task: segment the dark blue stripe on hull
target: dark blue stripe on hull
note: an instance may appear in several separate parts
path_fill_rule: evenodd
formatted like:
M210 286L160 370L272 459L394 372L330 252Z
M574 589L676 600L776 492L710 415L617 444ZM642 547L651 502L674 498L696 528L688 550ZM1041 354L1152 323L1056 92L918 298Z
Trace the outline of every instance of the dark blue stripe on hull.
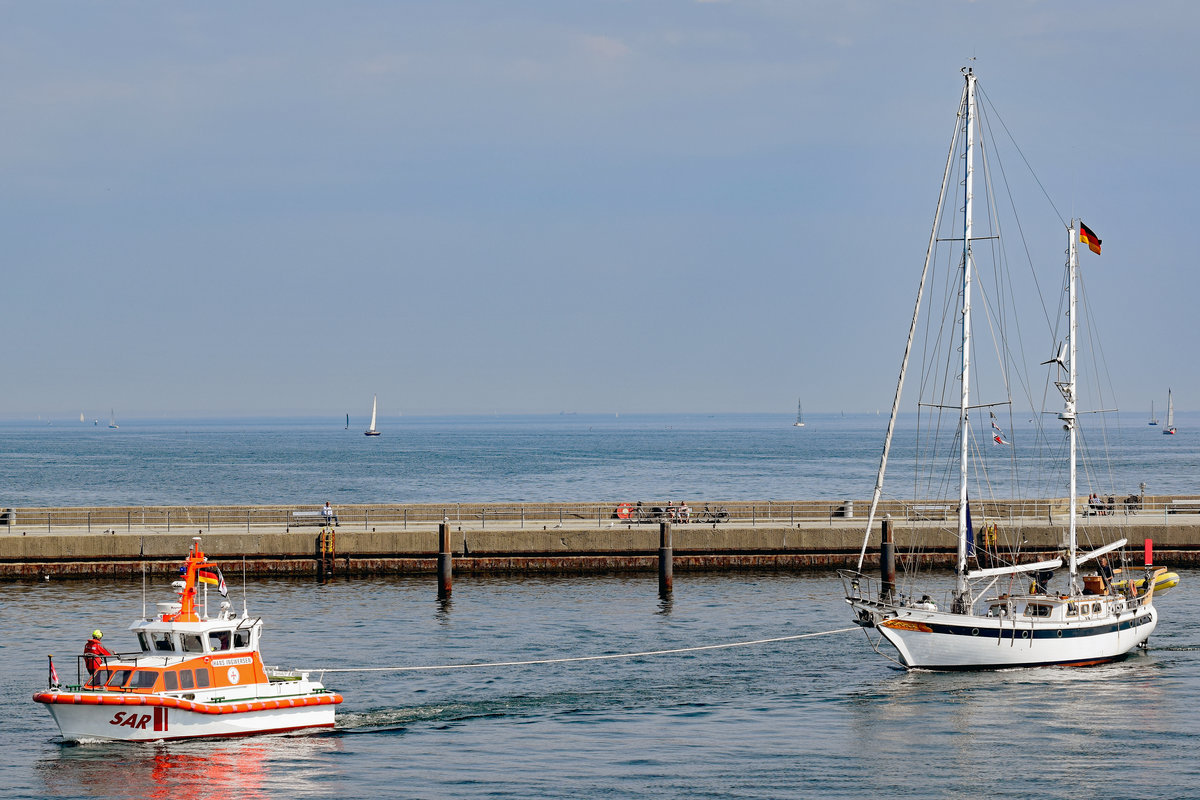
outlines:
M1147 614L1128 620L1086 628L1022 629L1018 623L1016 631L1010 627L999 629L982 628L971 626L937 624L926 622L920 623L929 627L932 633L974 637L1022 640L1035 639L1061 639L1097 636L1124 630L1131 630L1150 623L1153 619L1151 615Z

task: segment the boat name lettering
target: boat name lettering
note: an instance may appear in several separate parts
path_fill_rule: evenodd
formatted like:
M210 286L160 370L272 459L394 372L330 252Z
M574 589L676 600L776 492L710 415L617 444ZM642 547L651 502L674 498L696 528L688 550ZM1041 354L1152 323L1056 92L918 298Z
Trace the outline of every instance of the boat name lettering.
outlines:
M126 714L126 712L117 712L109 722L110 725L125 726L137 729L146 729L147 724L152 718L150 714L144 714L140 715L136 713Z
M213 660L212 665L215 667L223 667L227 666L251 664L252 662L252 657L246 657L219 659Z

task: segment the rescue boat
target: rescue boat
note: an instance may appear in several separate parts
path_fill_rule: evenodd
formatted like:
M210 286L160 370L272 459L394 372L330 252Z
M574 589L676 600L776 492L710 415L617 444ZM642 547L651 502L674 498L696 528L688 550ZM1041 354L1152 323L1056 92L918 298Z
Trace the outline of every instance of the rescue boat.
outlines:
M196 536L175 586L179 601L158 603L156 615L136 621L128 628L136 635L139 651L103 656L77 656L76 684L62 685L51 657L49 664L50 689L33 694L33 700L46 706L66 740L152 741L189 738L238 736L333 728L336 706L343 698L311 678L309 672L264 665L260 651L262 619L231 613L229 601L222 600L219 612L210 619L207 606L208 585L217 585L225 595L224 580L217 567L209 564Z

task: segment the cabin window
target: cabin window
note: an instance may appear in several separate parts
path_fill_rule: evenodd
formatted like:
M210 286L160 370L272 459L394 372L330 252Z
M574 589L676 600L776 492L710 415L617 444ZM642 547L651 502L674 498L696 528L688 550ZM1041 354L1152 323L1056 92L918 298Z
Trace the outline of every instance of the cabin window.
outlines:
M101 669L96 671L86 685L93 688L96 688L104 686L106 682L111 674L112 673L108 670Z
M131 675L132 671L127 669L115 670L106 685L109 688L120 688L125 686Z
M146 670L139 670L134 673L134 679L130 684L130 688L139 689L153 689L157 681L158 673Z
M200 634L181 634L182 648L184 652L189 652L194 653L203 652L203 643Z
M209 670L206 668L199 668L195 670L196 684L197 688L208 688L210 685Z
M1101 603L1094 603L1092 606L1092 612L1097 614L1101 612Z
M176 691L178 688L178 678L176 672L164 672L164 691Z
M155 651L164 652L172 652L176 650L173 638L170 633L152 633L151 635Z
M234 631L234 648L245 648L250 646L251 633L249 629L239 629Z
M223 630L221 631L211 631L209 634L209 642L210 648L214 651L230 650L231 634L230 630Z
M145 632L138 632L137 636L141 650L144 652L151 652L151 647Z
M1068 603L1066 607L1066 616L1077 616L1079 612L1077 605L1074 603Z
M1007 604L999 603L1001 604L994 604L989 607L988 616L997 617L1006 616L1008 612Z
M1032 604L1026 605L1025 616L1045 618L1043 617L1049 617L1051 612L1051 607L1047 605L1037 604Z

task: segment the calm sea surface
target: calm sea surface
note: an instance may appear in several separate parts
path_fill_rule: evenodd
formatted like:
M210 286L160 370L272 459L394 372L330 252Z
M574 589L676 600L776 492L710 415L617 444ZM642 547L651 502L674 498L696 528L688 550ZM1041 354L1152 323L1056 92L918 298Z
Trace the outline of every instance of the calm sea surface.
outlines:
M45 683L45 655L57 653L60 672L94 626L119 646L133 641L124 629L141 610L140 585L70 582L0 585L0 685L7 699L0 715L0 797L457 798L823 797L1196 798L1200 784L1200 668L1200 572L1184 571L1182 585L1159 601L1163 619L1148 651L1115 665L1086 669L1053 668L970 674L903 673L872 652L860 632L723 650L598 662L404 674L356 673L325 676L345 696L335 732L316 735L140 745L62 744L48 713L28 698ZM415 665L647 651L847 628L848 614L833 576L676 574L674 599L667 605L656 596L656 578L458 579L450 605L438 605L432 580L268 581L249 584L249 609L267 620L264 649L269 662L310 667ZM161 583L151 589L151 601L170 591Z
M0 507L321 503L583 501L654 499L753 500L861 499L871 496L887 416L810 415L801 429L786 415L555 415L523 417L395 418L381 421L382 437L364 437L361 419L346 430L344 420L122 420L119 430L73 421L0 423ZM1144 481L1150 494L1200 493L1200 414L1177 414L1178 436L1166 437L1140 419L1125 419L1125 428L1085 432L1092 453L1109 455L1112 469L1085 464L1081 476L1083 491L1129 495ZM1008 474L1003 463L1015 451L1029 468L1044 457L1025 447L1034 427L1027 420L1004 424L1018 448L981 446L980 456L1001 466L990 477L990 491L999 497L1065 495L1066 485L1062 470L1050 485L1035 485ZM914 436L910 419L898 429L887 495L897 497L934 496L914 488L911 474Z
M1183 584L1160 601L1163 619L1148 651L1115 666L973 674L903 673L872 652L859 631L781 643L627 660L408 674L332 673L326 681L345 695L336 732L323 735L133 746L62 744L48 712L28 699L45 681L45 654L56 653L64 666L97 625L118 645L132 642L124 629L141 611L140 585L81 582L0 585L0 683L7 698L0 716L0 797L415 797L849 797L1180 798L1200 795L1200 632L1200 573L1183 572ZM568 416L383 420L384 435L374 440L336 420L123 421L120 429L60 423L0 423L0 506L231 503L576 500L664 497L746 499L864 498L871 491L885 418L815 415L799 430L784 416ZM849 626L834 576L676 574L674 600L658 600L655 577L523 579L459 577L452 604L438 605L432 580L258 581L250 585L250 610L267 618L265 650L270 663L325 668L457 663L646 651L827 631ZM1140 424L1108 436L1112 484L1124 492L1145 480L1151 493L1197 493L1199 427L1181 413L1177 438ZM911 431L901 431L896 464L911 456ZM151 602L170 590L157 585Z

